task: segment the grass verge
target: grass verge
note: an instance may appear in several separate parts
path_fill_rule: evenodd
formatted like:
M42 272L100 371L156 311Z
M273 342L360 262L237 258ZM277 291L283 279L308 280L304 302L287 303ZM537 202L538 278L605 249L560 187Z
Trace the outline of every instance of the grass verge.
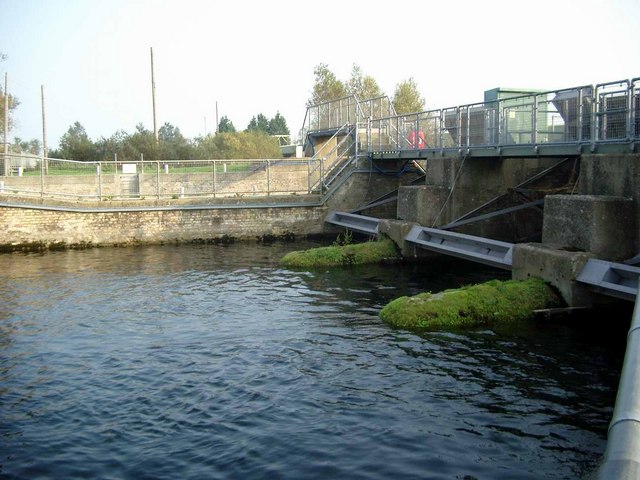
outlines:
M334 267L378 263L391 260L396 261L400 258L394 242L388 238L382 238L376 241L372 241L356 244L322 247L299 251L290 252L280 260L280 264L287 267L308 268L315 268Z
M411 297L401 297L391 302L381 310L380 317L391 325L402 328L426 330L460 329L484 326L490 327L502 324L519 322L531 318L533 310L558 306L562 303L559 297L541 278L532 278L522 281L501 281L495 280L481 284L448 290L436 294L424 293Z

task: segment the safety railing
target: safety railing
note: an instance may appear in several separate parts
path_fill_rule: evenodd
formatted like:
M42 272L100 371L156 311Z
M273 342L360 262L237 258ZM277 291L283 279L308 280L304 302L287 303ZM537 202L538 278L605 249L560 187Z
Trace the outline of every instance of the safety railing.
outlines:
M5 175L0 176L0 194L89 200L202 197L229 197L301 194L310 193L311 173L321 161L317 159L213 160L116 162L84 162L17 155L9 155L1 160Z
M304 124L305 132L316 131L333 130L345 124L355 124L363 115L360 104L354 95L311 106L307 108Z
M316 132L333 131L346 123L350 125L355 125L370 118L379 118L395 116L396 112L390 99L386 96L381 96L363 100L358 99L355 95L349 96L307 107L300 138L304 140L309 132Z
M313 162L313 166L309 171L309 191L315 191L327 186L326 177L345 159L354 153L354 146L353 127L349 123L345 123L327 140L323 143L314 154L312 158Z
M640 78L545 92L536 92L491 101L403 115L372 119L368 124L368 151L381 152L403 150L457 150L474 147L531 146L556 145L591 145L628 142L633 145L640 140Z

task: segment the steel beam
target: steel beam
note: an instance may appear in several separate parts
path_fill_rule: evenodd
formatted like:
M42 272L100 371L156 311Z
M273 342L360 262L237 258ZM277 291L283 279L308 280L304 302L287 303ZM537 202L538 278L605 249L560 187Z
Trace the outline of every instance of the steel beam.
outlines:
M640 268L624 264L610 262L598 259L591 259L590 258L576 278L577 281L591 286L599 292L607 295L631 301L635 300L638 289L638 280L640 276Z
M405 240L428 250L469 260L508 270L512 269L512 253L514 244L468 235L419 226L414 226L405 238Z
M357 232L372 235L378 235L379 223L379 219L377 218L354 214L342 212L331 211L326 218L324 222L339 226L344 227Z

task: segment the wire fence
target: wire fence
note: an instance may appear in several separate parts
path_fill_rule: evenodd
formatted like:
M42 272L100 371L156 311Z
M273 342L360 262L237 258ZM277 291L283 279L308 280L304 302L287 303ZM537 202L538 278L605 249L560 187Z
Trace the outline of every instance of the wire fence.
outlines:
M9 154L1 161L0 194L14 194L31 196L68 198L80 200L101 200L135 198L235 197L298 194L311 194L319 179L312 178L311 171L323 172L320 159L201 160L177 161L99 162L85 162Z

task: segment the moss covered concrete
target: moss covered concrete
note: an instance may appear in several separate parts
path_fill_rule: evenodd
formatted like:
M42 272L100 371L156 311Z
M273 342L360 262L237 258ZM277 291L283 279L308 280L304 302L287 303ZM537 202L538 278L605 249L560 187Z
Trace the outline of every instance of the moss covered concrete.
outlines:
M306 268L318 268L333 267L379 263L387 261L399 261L400 257L393 241L388 238L383 238L379 240L347 245L322 247L299 251L290 252L280 260L280 264L287 267Z
M460 329L480 327L490 327L531 319L533 310L560 306L561 300L552 288L539 278L531 278L527 280L491 281L486 283L449 290L436 294L424 293L411 297L401 297L391 302L380 311L380 318L396 327L411 329L427 330Z

